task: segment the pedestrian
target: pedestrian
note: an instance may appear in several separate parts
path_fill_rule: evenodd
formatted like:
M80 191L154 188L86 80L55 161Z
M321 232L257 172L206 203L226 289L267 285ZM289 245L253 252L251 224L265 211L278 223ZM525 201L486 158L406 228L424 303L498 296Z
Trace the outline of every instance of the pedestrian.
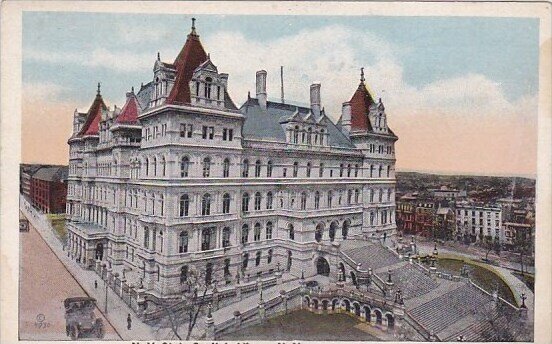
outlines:
M98 283L96 279L94 283L95 289L99 288L98 287Z
M130 330L131 328L131 326L132 322L130 313L128 313L127 320L127 329Z

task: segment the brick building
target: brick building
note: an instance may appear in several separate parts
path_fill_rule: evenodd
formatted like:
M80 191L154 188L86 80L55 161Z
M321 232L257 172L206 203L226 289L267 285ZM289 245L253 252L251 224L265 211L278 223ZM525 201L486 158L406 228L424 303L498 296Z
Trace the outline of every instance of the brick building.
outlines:
M67 177L68 169L64 166L54 166L50 167L43 167L39 169L31 176L30 191L32 205L38 209L45 213L64 213L65 209L67 190Z

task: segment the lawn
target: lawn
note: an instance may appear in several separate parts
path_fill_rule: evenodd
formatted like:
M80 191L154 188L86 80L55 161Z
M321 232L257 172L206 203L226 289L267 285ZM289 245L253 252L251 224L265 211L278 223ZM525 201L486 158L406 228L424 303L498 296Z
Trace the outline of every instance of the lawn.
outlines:
M315 314L309 311L303 310L297 310L286 315L273 318L268 320L263 324L255 325L230 334L224 335L222 340L285 340L289 341L294 340L324 341L378 341L379 339L355 327L359 322L350 316L345 314Z
M67 237L67 231L65 227L65 215L63 214L47 214L47 217L51 224L57 237L62 243L66 243Z
M467 261L447 258L439 258L437 264L438 270L456 275L460 275L461 268L465 264L469 265L470 271L469 276L473 282L490 293L498 287L498 295L514 305L517 305L513 293L506 283L495 273L491 270L476 264L473 264Z

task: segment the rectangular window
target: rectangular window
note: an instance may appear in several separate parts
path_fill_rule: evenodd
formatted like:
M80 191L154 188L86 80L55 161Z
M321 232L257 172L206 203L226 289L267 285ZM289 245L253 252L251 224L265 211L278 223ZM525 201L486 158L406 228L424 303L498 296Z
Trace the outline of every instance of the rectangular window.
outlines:
M223 141L227 141L227 135L228 129L224 128L223 127L222 134L222 139Z
M207 126L203 126L202 129L202 137L203 139L207 139L208 132L208 128Z
M214 139L214 127L210 126L212 127L209 127L209 139L212 140Z
M186 131L187 125L183 123L181 123L180 126L180 137L186 137Z
M232 141L233 139L233 129L228 129L228 141Z

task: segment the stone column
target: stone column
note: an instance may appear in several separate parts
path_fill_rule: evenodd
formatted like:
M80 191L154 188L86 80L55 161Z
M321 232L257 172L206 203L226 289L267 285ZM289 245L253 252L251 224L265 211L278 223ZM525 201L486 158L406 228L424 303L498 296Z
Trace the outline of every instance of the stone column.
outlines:
M205 320L206 329L205 332L205 339L208 340L214 340L215 338L215 329L214 320L211 313L212 308L211 304L209 304L208 309L208 313Z

